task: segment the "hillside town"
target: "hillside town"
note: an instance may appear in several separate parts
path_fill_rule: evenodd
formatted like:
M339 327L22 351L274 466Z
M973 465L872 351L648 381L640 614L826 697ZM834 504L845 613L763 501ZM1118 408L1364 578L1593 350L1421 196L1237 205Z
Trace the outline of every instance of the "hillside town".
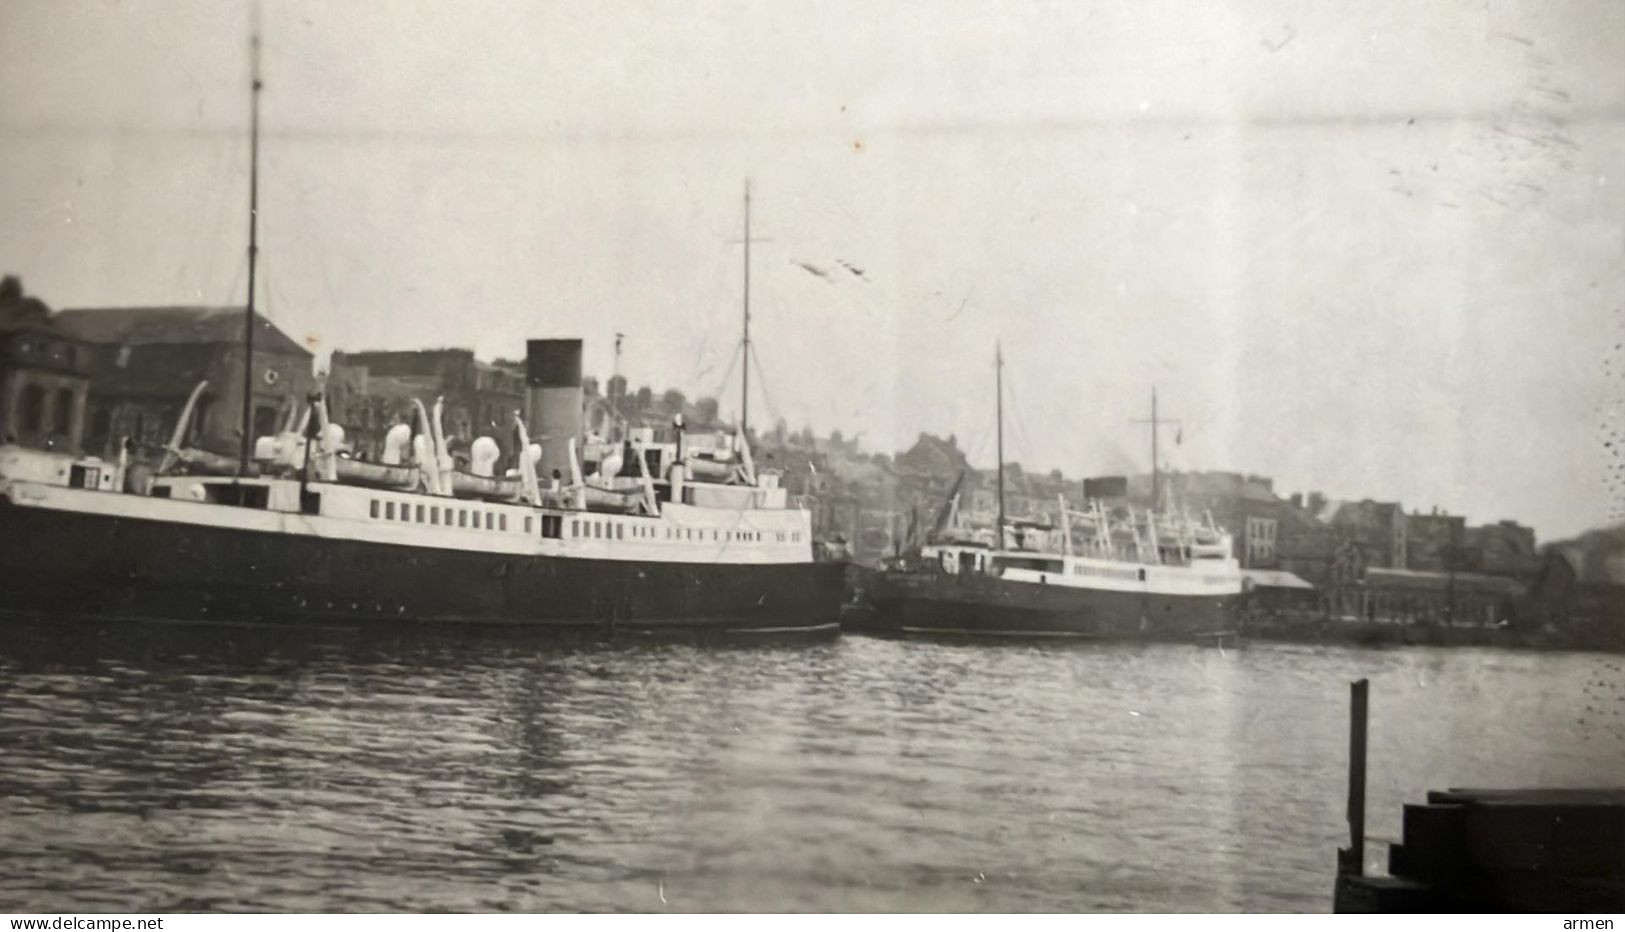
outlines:
M346 428L350 457L377 461L389 427L410 421L412 400L443 399L448 447L461 463L481 435L495 439L506 463L516 454L511 417L524 403L525 369L520 360L480 360L470 348L335 351L319 374L314 353L260 316L252 371L245 380L240 307L149 307L53 309L10 275L0 285L0 423L7 441L115 458L122 443L149 457L165 448L186 400L200 381L207 381L182 442L226 456L238 450L245 383L254 386L249 406L256 435L273 434L287 411L315 392L323 393L333 420ZM1161 498L1232 531L1235 551L1260 605L1271 611L1330 618L1488 628L1556 619L1569 628L1617 630L1625 625L1625 532L1602 528L1571 541L1541 543L1532 528L1505 516L1471 517L1379 498L1336 499L1314 490L1279 490L1270 477L1222 471L1164 471ZM972 464L956 438L922 433L908 449L891 453L869 450L837 431L821 437L779 421L767 430L750 430L749 441L762 468L777 471L794 502L811 513L815 537L826 555L873 567L919 544L955 496L959 521L987 525L994 523L996 470ZM678 389L635 388L617 371L604 380L583 378L583 422L587 435L608 438L631 427L666 432L680 415L690 431L725 430L716 397L690 398ZM1063 505L1083 507L1084 478L1005 465L1008 518L1042 528L1055 527ZM1120 490L1127 502L1146 507L1153 499L1151 475L1126 476Z

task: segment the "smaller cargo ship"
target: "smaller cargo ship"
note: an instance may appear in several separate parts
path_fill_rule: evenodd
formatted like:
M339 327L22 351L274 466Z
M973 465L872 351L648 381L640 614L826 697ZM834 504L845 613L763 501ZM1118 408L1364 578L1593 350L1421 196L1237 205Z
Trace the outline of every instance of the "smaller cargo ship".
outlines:
M1058 525L1006 520L1003 453L1002 354L996 353L998 432L998 515L994 530L961 528L957 495L952 494L921 548L896 560L870 579L866 595L872 611L853 616L853 628L877 633L1178 640L1223 633L1230 628L1230 611L1243 592L1245 580L1232 550L1232 537L1207 517L1200 521L1173 507L1137 509L1120 494L1087 498L1081 511L1060 500ZM1153 464L1157 422L1153 400ZM1153 472L1153 502L1159 496Z

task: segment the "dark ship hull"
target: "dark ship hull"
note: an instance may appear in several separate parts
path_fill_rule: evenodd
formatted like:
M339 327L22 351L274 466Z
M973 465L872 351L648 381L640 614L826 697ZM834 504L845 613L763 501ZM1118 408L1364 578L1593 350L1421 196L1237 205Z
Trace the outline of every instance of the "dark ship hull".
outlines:
M1181 641L1233 631L1233 611L1241 596L1183 595L1121 591L1008 580L977 573L958 574L896 571L879 573L869 579L865 594L870 611L848 617L847 628L875 633L1031 637L1073 637L1118 640Z
M520 625L605 633L650 633L701 629L726 634L827 635L836 633L843 594L843 563L738 564L682 563L519 555L357 541L43 509L0 503L0 613L38 619L202 621L232 623L368 623L399 626L426 623Z

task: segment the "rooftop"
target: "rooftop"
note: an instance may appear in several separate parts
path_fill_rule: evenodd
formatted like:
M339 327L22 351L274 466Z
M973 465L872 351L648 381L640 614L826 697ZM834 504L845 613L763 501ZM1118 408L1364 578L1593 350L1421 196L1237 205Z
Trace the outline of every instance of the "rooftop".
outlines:
M88 342L134 346L168 344L240 344L244 338L243 307L193 306L67 309L57 312L53 319L65 332ZM313 353L284 333L262 315L256 313L255 345L258 350L311 357Z

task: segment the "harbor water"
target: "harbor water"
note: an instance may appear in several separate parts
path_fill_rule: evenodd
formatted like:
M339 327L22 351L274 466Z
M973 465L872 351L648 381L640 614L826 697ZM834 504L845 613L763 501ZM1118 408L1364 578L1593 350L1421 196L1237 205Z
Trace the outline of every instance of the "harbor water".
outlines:
M1619 656L1428 648L944 643L850 637L804 646L561 643L524 635L452 632L400 638L352 633L151 626L115 628L9 625L0 632L0 911L54 912L503 910L1328 911L1336 848L1344 842L1348 680L1371 678L1370 862L1380 867L1384 840L1398 837L1400 806L1446 785L1616 785L1625 763L1625 666Z

